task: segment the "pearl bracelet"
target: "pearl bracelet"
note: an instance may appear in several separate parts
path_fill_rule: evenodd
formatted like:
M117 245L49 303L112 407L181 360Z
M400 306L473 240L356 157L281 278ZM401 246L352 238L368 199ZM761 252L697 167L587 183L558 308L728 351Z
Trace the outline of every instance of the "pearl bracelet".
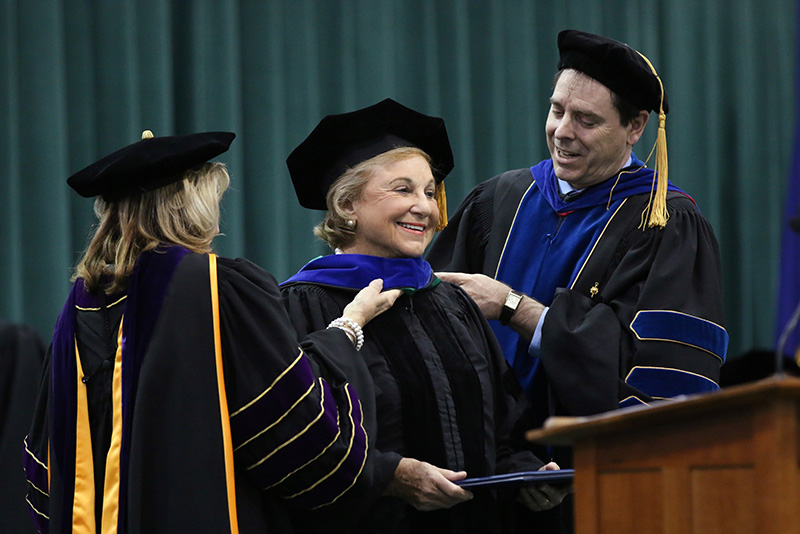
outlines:
M364 335L361 326L355 321L349 318L339 317L330 322L328 329L333 327L341 329L346 332L354 344L357 351L362 348L364 341Z

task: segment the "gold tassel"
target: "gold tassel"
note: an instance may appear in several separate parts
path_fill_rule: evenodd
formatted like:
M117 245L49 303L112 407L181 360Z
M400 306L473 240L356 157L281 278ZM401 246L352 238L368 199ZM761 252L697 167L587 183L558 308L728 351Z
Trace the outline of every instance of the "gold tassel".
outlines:
M447 212L447 207L444 181L442 181L437 186L435 190L435 199L438 206L439 216L439 220L435 231L438 232L444 229L448 225Z
M655 147L655 163L654 167L655 195L651 188L651 199L643 215L643 219L649 213L648 227L664 228L669 218L666 201L668 182L668 164L666 134L665 124L666 120L666 114L663 109L664 95L663 84L651 62L642 54L638 52L647 63L658 81L661 89L661 99L659 109L659 123Z
M656 159L654 169L656 176L657 184L654 198L652 199L648 227L654 227L663 228L666 224L669 217L666 205L666 200L668 180L668 167L665 124L666 116L662 109L659 114L659 125L656 142Z
M141 137L142 140L155 138L151 130L144 130Z

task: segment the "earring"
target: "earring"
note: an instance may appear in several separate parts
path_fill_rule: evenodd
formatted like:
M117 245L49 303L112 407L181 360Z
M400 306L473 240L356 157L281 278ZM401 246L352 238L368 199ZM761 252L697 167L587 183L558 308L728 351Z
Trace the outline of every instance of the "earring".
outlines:
M349 229L354 230L356 225L356 221L352 219L348 219L346 222L346 225Z

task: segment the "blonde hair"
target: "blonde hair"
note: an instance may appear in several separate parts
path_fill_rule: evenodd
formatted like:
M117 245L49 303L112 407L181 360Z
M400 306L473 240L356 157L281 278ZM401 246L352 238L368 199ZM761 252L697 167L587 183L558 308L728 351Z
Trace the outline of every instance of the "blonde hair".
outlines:
M231 180L224 163L214 162L204 164L200 169L187 171L182 180L143 194L108 202L99 196L95 202L94 211L99 220L94 234L71 280L83 278L87 289L91 292L102 289L109 294L125 289L137 259L144 252L155 249L160 245L179 245L197 253L209 253L212 241L219 231L220 210L219 203ZM105 277L110 277L110 283L106 283Z
M362 162L346 170L331 186L328 191L326 201L328 210L326 216L314 229L314 234L328 244L333 249L348 247L355 240L355 229L347 226L348 215L344 207L360 199L365 185L382 167L417 156L422 156L430 165L431 159L427 153L416 147L399 147L380 154ZM442 183L437 183L437 190L442 187Z

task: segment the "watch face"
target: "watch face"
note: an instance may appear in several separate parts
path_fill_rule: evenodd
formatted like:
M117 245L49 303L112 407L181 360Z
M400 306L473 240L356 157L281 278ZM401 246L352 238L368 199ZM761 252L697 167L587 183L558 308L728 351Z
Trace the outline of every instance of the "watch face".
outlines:
M514 311L515 311L519 304L522 298L522 294L512 290L507 296L504 306Z
M508 325L511 318L514 314L524 294L511 290L507 296L499 318L500 323L504 325Z

